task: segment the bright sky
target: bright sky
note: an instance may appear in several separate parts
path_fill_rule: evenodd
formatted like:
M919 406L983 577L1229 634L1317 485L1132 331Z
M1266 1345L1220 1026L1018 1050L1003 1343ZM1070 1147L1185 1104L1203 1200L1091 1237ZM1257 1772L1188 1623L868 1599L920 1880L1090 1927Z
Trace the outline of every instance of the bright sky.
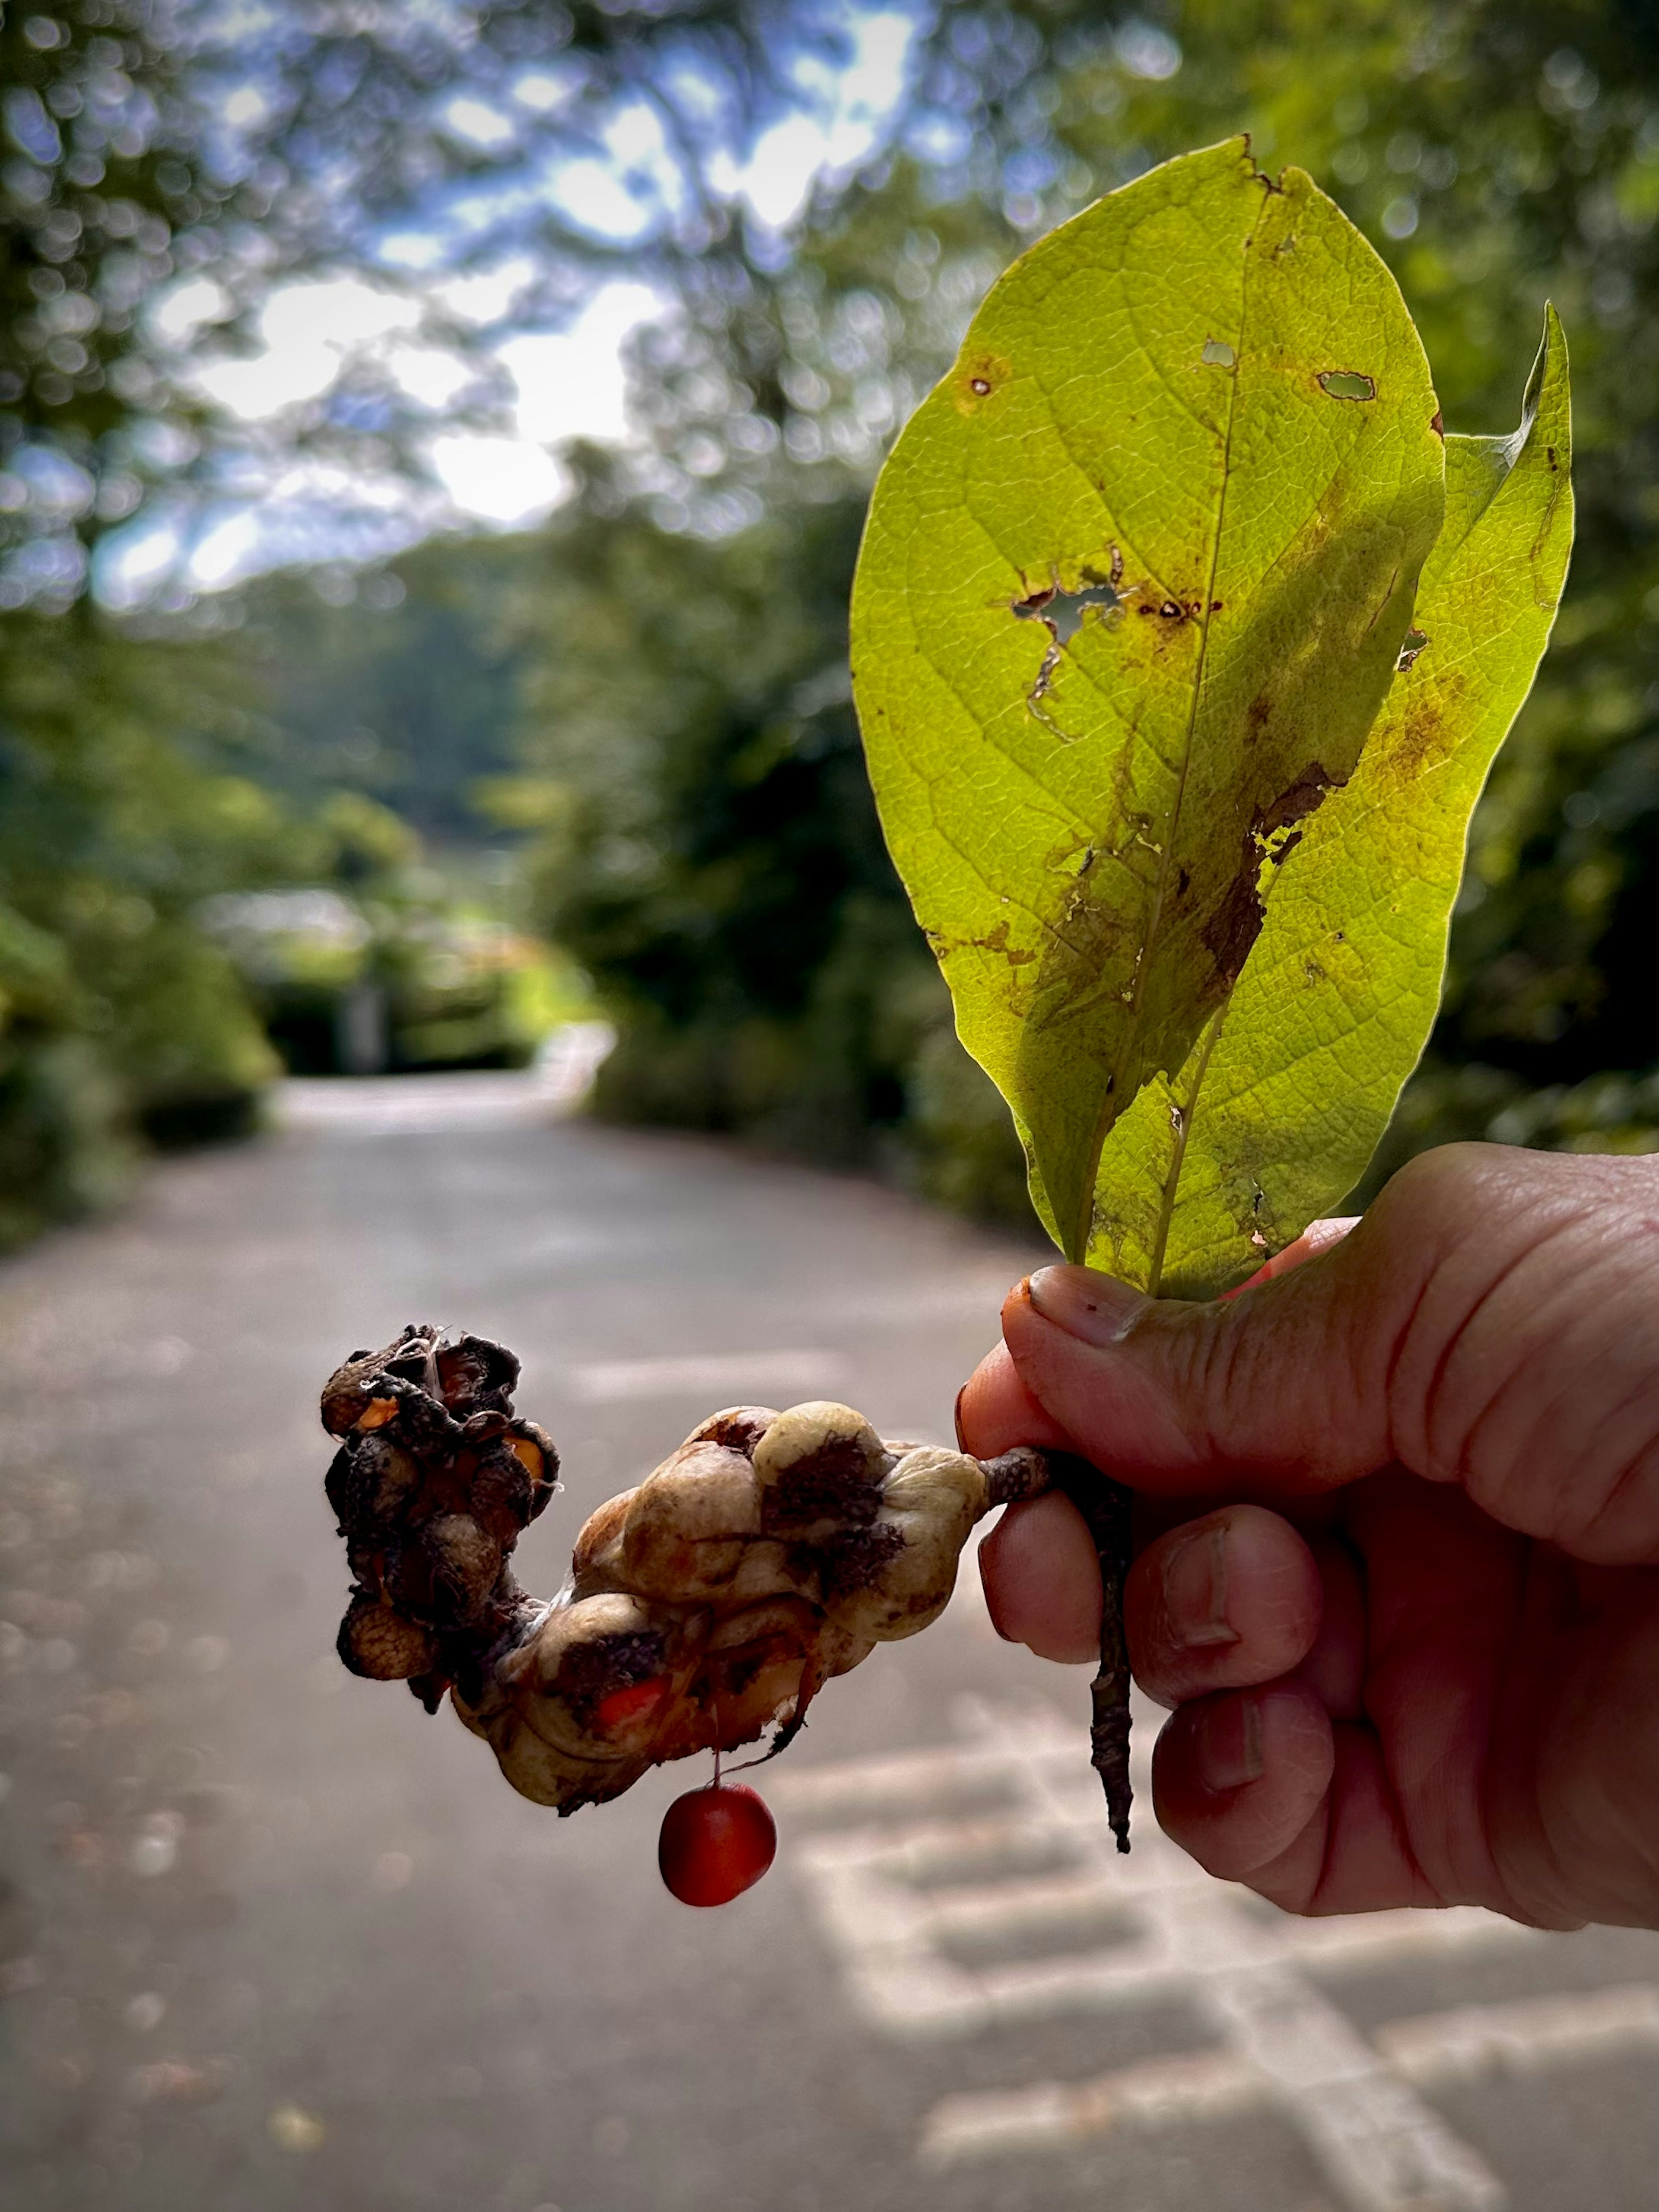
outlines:
M152 310L159 332L195 358L189 376L204 396L251 425L268 425L278 443L284 416L323 398L355 371L371 365L433 415L428 457L443 493L424 507L399 486L334 482L313 465L279 465L275 476L194 515L188 546L177 514L150 508L106 544L99 588L116 603L137 600L181 563L191 587L211 590L283 561L370 555L431 528L466 517L501 526L533 523L559 504L569 483L558 449L577 437L620 443L629 434L623 352L633 332L671 310L665 296L641 281L609 281L562 331L517 330L495 349L515 390L511 434L484 435L445 418L471 379L459 356L421 337L417 285L456 315L481 324L500 320L532 272L523 260L447 281L433 266L442 251L429 236L391 240L386 285L348 276L283 286L270 297L256 325L258 351L235 358L216 345L213 330L228 304L210 280L185 279ZM851 59L842 70L804 63L797 76L811 107L771 127L744 167L730 164L711 181L771 229L784 230L797 217L817 177L851 167L869 151L899 100L916 21L911 15L872 11L853 20ZM613 243L638 233L642 217L629 178L651 173L658 125L642 107L618 116L606 160L568 161L547 186L571 216ZM484 104L459 94L446 120L483 146L507 125ZM325 544L343 501L368 518L364 544Z

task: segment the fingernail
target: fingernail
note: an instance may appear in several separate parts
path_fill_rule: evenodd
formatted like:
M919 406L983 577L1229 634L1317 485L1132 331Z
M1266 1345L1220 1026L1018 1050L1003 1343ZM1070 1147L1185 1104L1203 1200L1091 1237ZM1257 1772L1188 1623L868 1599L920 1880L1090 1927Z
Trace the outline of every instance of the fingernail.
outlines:
M1194 1750L1198 1777L1205 1788L1220 1795L1260 1779L1265 1771L1261 1705L1255 1695L1234 1693L1209 1706L1200 1716L1194 1728Z
M1143 1294L1110 1277L1080 1267L1055 1265L1043 1268L1028 1279L1030 1303L1039 1314L1083 1342L1102 1348L1120 1341L1150 1302Z
M1185 1649L1214 1648L1236 1643L1239 1638L1227 1619L1227 1527L1219 1520L1200 1525L1175 1542L1165 1559L1161 1578L1167 1620L1177 1642Z

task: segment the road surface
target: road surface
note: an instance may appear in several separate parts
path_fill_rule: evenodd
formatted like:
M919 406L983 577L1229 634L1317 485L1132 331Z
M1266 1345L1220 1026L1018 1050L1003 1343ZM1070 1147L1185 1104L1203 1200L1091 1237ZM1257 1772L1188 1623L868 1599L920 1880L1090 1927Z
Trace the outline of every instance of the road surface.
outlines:
M453 1717L343 1674L331 1651L345 1569L322 1498L316 1389L339 1356L416 1318L463 1322L522 1351L521 1406L560 1439L568 1489L520 1547L525 1580L551 1589L579 1522L719 1403L844 1395L892 1434L936 1437L1025 1251L878 1189L700 1144L560 1121L524 1080L491 1077L296 1086L283 1129L258 1146L168 1164L124 1218L57 1237L0 1271L0 2203L28 2212L1649 2212L1659 2197L1659 1937L1530 1935L1475 1913L1297 1924L1197 1874L1139 1818L1134 1856L1112 1857L1084 1745L1087 1680L999 1645L969 1589L938 1627L830 1687L802 1741L762 1779L782 1832L775 1871L729 1910L694 1914L659 1887L653 1839L664 1804L702 1774L655 1775L618 1805L564 1822L517 1798Z

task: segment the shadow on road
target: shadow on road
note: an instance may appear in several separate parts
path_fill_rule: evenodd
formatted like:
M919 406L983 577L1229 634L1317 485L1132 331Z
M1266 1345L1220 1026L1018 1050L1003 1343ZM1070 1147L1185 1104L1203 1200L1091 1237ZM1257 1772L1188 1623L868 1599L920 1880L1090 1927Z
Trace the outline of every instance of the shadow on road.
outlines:
M539 2212L1082 2211L1358 2212L1650 2207L1659 2141L1659 1941L1626 1935L1526 1937L1479 1916L1404 1916L1320 1937L1205 1881L1150 1834L1121 1878L1101 1847L1083 1727L1087 1682L1000 1645L966 1589L938 1629L877 1656L820 1700L805 1739L764 1778L782 1828L775 1871L730 1909L696 1915L666 1897L653 1867L656 1822L690 1770L653 1777L621 1803L562 1822L514 1796L453 1716L344 1674L331 1650L346 1571L323 1498L317 1387L341 1355L418 1318L465 1323L524 1355L521 1407L559 1439L568 1488L520 1547L524 1579L550 1590L585 1513L649 1469L714 1403L834 1393L895 1435L943 1437L957 1382L994 1335L1000 1295L1032 1255L866 1183L570 1120L545 1074L295 1084L264 1144L168 1164L125 1218L58 1237L0 1270L0 2004L9 2050L0 2117L0 2196L16 2212Z

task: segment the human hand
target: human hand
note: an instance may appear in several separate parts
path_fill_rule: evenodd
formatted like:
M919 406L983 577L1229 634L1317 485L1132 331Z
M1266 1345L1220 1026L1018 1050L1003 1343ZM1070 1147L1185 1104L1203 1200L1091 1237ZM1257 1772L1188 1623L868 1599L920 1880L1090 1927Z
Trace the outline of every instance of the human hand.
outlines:
M1352 1234L1328 1224L1241 1295L1204 1305L1152 1300L1082 1267L1047 1267L1009 1296L1001 1345L964 1388L958 1415L964 1448L983 1456L1024 1442L1073 1449L1139 1492L1140 1546L1125 1594L1130 1657L1143 1688L1174 1711L1154 1754L1155 1808L1163 1827L1208 1869L1302 1914L1471 1902L1547 1928L1597 1922L1659 1927L1659 1162L1459 1146L1419 1158L1395 1176ZM987 1598L1000 1632L1054 1660L1091 1659L1097 1644L1099 1570L1080 1516L1054 1495L1010 1510L980 1549Z

